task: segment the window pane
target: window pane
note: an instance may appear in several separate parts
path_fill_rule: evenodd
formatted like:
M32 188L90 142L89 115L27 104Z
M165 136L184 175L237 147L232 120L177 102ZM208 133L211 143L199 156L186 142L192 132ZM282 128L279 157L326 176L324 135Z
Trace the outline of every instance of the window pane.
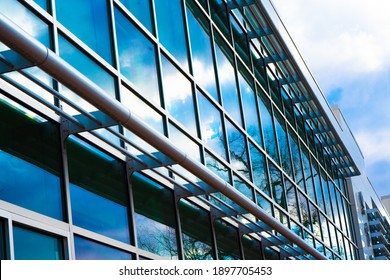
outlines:
M244 252L244 256L245 260L259 260L263 259L261 245L260 241L254 239L248 235L243 235L241 239Z
M217 23L218 23L218 27L227 39L228 41L232 40L230 38L230 30L228 18L227 11L226 3L222 0L217 0L213 1L210 1L210 9L213 21Z
M153 13L152 11L151 0L120 0L129 10L151 33L154 33L153 29L153 24L152 17Z
M184 68L188 69L187 41L186 39L184 27L184 18L183 13L182 0L172 0L168 1L164 0L155 0L155 5L159 40L164 46L179 62ZM174 32L172 32L172 28L174 28Z
M213 250L211 230L209 214L205 211L191 203L180 199L179 205L179 209L181 226L183 234L183 244L184 256L186 260L199 260L214 259Z
M223 106L230 116L241 125L242 125L241 111L239 97L236 84L235 73L233 66L233 54L229 48L222 42L222 38L218 40L218 37L216 37L216 54L217 62L218 76L222 98Z
M130 244L130 239L128 217L128 194L126 182L126 174L124 164L100 151L88 144L72 136L67 142L68 159L69 167L70 189L73 223L76 225L109 237Z
M131 178L134 201L135 212L135 222L137 234L138 247L145 250L169 259L178 259L176 232L176 225L172 191L169 190L146 177L138 173L134 173Z
M199 109L200 121L200 125L202 136L203 141L216 153L223 158L226 159L226 143L222 123L222 114L203 94L198 91L197 93L198 97Z
M115 82L114 77L109 74L101 67L89 57L71 43L63 36L58 36L60 56L66 61L74 67L88 78L95 83L104 90L106 94L114 98L116 97L115 88ZM76 96L73 98L78 98L79 100L71 100L76 101L80 101L84 100ZM87 101L83 101L84 103Z
M17 1L13 0L0 0L0 6L2 11L6 11L6 16L18 25L25 31L32 36L39 40L41 43L50 48L51 44L50 43L50 38L49 29L48 25L30 11L23 5Z
M115 248L87 239L78 236L74 236L76 260L131 260L132 256L131 254Z
M237 228L234 227L221 220L216 220L214 224L215 226L215 230L217 242L218 254L218 260L237 260L241 259L241 255L239 245L238 233Z
M163 55L162 59L163 85L165 104L166 108L170 114L188 129L193 135L197 135L197 128L195 116L194 104L192 86L190 81L174 66Z
M279 147L281 162L281 166L284 171L289 175L292 177L293 175L291 160L290 152L289 148L287 135L286 132L285 121L281 115L280 114L280 113L275 110L275 116L274 120Z
M260 128L259 117L257 108L256 103L256 99L255 94L253 90L253 82L251 76L245 70L241 69L238 75L242 100L245 120L246 128L247 133L262 147L262 137Z
M280 260L280 254L276 251L273 249L269 247L266 247L264 251L264 256L265 260Z
M227 120L228 148L229 146L230 159L232 167L244 176L250 179L247 150L246 146L246 142L243 134L231 123Z
M169 137L181 151L185 152L188 156L198 161L200 161L200 149L198 144L197 144L193 141L174 125L170 123L169 130L170 137L169 135Z
M56 219L63 220L63 210L61 186L61 181L60 177L62 173L59 128L55 125L46 120L39 117L22 108L18 109L4 100L0 98L0 110L1 114L0 125L0 172L0 199Z
M258 97L259 107L260 105L261 118L261 122L263 131L264 141L265 148L267 152L272 158L275 162L279 163L279 159L277 147L276 143L276 137L273 122L271 107L271 105L269 101L266 97L262 98Z
M194 76L200 86L206 89L209 94L217 101L219 101L216 83L215 72L213 60L212 49L210 38L210 30L209 23L200 11L192 1L187 1L187 5L188 7L187 12L190 35L191 48L192 54Z
M207 167L211 170L217 175L227 182L230 182L230 173L228 168L220 161L214 157L214 156L207 152L205 152L205 162Z
M249 146L251 161L252 171L253 181L254 183L257 187L268 195L270 195L269 185L268 180L266 174L265 159L263 154L249 141Z
M78 37L92 49L108 62L111 64L113 63L112 55L110 26L109 25L109 20L108 1L104 0L56 0L57 19L67 28Z
M272 163L269 163L269 169L271 181L271 188L274 201L282 207L287 210L286 196L285 193L283 186L283 179L281 171L275 167Z
M119 10L115 9L116 36L117 36L118 49L120 68L121 74L131 81L145 98L157 105L160 105L160 101L156 63L156 54L155 45L146 38ZM149 73L146 76L145 73Z
M5 260L7 259L6 234L5 222L1 219L0 220L0 260Z
M16 260L59 260L64 259L63 243L61 239L56 237L47 235L42 233L29 230L18 226L14 226L13 230L14 252Z
M32 0L35 2L45 10L48 11L48 9L47 0Z

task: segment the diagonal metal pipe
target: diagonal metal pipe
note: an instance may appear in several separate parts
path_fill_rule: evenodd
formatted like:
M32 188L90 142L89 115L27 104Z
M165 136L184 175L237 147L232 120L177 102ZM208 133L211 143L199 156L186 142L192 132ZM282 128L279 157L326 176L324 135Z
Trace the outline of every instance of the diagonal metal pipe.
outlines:
M232 186L217 176L205 166L199 162L188 157L186 153L176 147L168 138L156 131L138 117L128 108L118 101L107 95L104 91L69 64L37 40L28 34L4 15L0 12L0 41L24 57L61 83L89 102L97 108L150 144L187 170L221 193L252 214L279 233L317 259L323 260L327 259L324 255L309 245L296 234L287 228L277 220L269 215L262 209Z

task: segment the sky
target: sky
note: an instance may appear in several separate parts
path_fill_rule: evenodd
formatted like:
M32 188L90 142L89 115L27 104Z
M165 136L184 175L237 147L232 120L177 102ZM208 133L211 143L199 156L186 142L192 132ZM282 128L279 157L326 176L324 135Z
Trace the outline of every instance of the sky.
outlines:
M296 45L330 104L337 104L341 110L363 153L365 160L367 174L379 196L390 195L390 11L390 0L272 0L279 14Z

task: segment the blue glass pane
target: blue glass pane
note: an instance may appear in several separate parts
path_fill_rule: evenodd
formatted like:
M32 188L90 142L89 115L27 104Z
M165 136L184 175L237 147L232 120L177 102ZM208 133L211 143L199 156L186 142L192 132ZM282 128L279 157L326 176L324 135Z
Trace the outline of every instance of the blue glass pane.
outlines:
M200 125L202 136L203 141L217 154L226 160L226 143L222 123L222 114L203 94L198 91L197 94L198 98L200 121Z
M153 13L152 11L151 0L120 0L123 4L146 28L152 33L154 33L153 29L153 22L152 17Z
M283 185L283 179L281 171L275 167L272 163L269 163L269 170L271 181L271 189L274 201L282 207L287 210L287 206L285 193Z
M265 148L269 155L278 163L279 163L279 159L276 142L276 137L273 122L272 113L269 101L264 100L264 101L259 97L258 96L258 101L260 109L261 117L261 122L263 131L264 141Z
M63 216L60 175L62 171L61 160L59 131L57 126L45 120L32 117L27 115L28 113L12 107L0 99L0 110L1 114L0 125L0 171L0 199L17 205L53 218L62 220Z
M78 236L74 236L76 260L131 260L132 256L131 254L115 248L87 239Z
M278 147L280 152L281 164L282 169L289 175L290 175L292 178L293 174L291 159L290 152L288 144L288 140L286 132L285 121L281 115L280 114L280 113L275 110L275 115L274 120L278 142Z
M155 0L155 5L157 21L158 31L158 36L160 41L164 46L179 62L184 68L188 69L188 65L187 42L184 27L184 18L183 13L182 0L172 0L168 1L164 0ZM174 32L172 32L172 28L174 28Z
M112 75L111 75L90 58L77 48L64 37L62 36L58 36L59 50L60 56L66 61L74 67L88 78L95 83L105 91L105 93L114 98L116 97L115 90L115 81Z
M32 231L17 226L13 226L13 230L14 252L16 260L59 260L64 259L63 243L61 239L56 237Z
M230 161L233 168L244 176L250 179L250 175L247 152L246 143L243 133L238 130L233 124L228 121L226 123L226 128L228 137L227 138L229 150L230 157Z
M47 0L32 0L35 2L41 7L45 10L48 11L48 9Z
M18 25L25 31L37 39L46 46L50 48L51 44L50 38L49 29L48 25L30 11L23 5L17 1L13 0L0 0L1 11L6 11L6 16Z
M104 0L56 0L57 19L67 28L91 48L108 62L112 64L113 62L112 58L111 37L108 13L108 1Z
M169 137L176 145L180 150L184 152L190 157L198 161L200 161L200 152L199 145L197 144L188 137L174 125L170 123L169 128Z
M190 2L187 2L189 9L187 9L187 13L190 35L190 40L191 44L193 73L195 78L199 84L201 86L217 101L219 101L216 82L215 73L210 37L210 30L208 22L201 12L197 9L195 5L189 5Z
M256 100L255 93L253 89L253 82L248 83L246 79L243 75L245 71L240 71L238 75L241 95L243 104L243 108L245 120L246 130L249 135L261 146L263 145L259 120L259 116L256 104ZM245 77L249 77L249 73Z
M207 152L205 152L205 162L207 167L214 172L214 173L227 182L230 182L230 173L228 168L220 161L214 157L214 156Z
M238 176L234 175L233 177L234 187L248 198L254 201L253 189L248 185L241 179Z
M193 94L191 82L175 67L163 56L162 58L163 88L164 92L165 104L166 108L170 114L188 129L193 135L197 135L197 129L194 106Z
M72 137L67 142L67 146L69 167L70 189L73 223L78 226L126 243L130 243L130 239L127 207L128 203L128 194L126 184L126 180L125 169L121 162L114 159L84 142Z
M249 143L249 147L251 162L253 181L256 186L261 190L268 195L270 195L269 185L266 173L266 169L265 160L264 156L260 150L255 147L252 143Z
M216 53L218 69L218 76L222 98L223 106L230 116L242 126L241 110L239 96L237 89L236 81L236 77L234 69L232 65L232 54L230 50L226 46L223 50L227 53L228 59L222 51L220 47L216 45Z
M121 74L131 81L145 98L157 105L160 105L159 88L158 83L156 63L156 52L154 44L149 41L119 10L115 9L115 15L116 31L118 47L119 61Z

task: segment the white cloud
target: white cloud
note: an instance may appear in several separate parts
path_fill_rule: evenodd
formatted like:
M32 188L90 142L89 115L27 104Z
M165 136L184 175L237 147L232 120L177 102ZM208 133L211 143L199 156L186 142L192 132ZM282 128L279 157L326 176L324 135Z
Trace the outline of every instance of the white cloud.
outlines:
M355 137L365 157L366 164L372 164L377 162L382 161L386 162L390 164L390 152L389 145L390 133L390 129L385 129L381 130L376 130L372 131L366 130L355 133Z

